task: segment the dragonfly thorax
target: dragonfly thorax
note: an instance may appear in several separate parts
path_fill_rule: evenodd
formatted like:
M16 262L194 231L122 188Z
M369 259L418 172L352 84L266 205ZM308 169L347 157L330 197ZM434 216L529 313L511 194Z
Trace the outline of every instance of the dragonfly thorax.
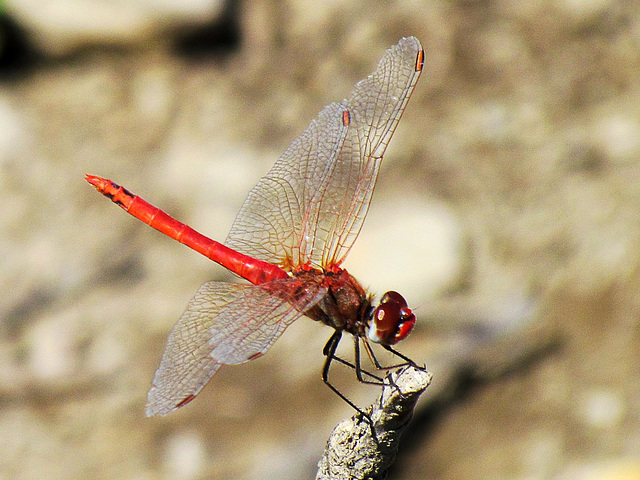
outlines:
M357 280L344 269L337 268L332 271L309 270L298 273L296 276L310 283L321 281L328 291L317 304L305 312L306 316L314 320L319 321L337 330L343 330L360 337L364 336L372 310L371 298Z

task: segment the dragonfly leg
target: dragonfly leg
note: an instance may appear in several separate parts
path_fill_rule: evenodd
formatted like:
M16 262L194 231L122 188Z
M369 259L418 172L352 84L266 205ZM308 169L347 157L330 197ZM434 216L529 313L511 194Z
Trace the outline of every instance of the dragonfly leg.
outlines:
M395 368L408 365L419 370L426 370L426 366L420 366L416 364L413 360L394 349L390 346L386 345L382 345L386 350L392 353L403 360L404 362L395 366L385 368Z
M329 380L329 372L332 361L335 360L356 369L355 366L341 359L335 355L335 353L341 339L342 332L337 329L330 338L323 349L323 353L326 357L322 372L322 378L325 384L344 401L360 414L365 421L369 424L374 440L377 442L377 436L375 430L373 421L369 415L362 410L337 389Z
M333 360L354 370L358 368L353 364L345 360L340 357L334 355ZM370 382L376 384L382 384L383 379L382 378L367 371L361 368L361 373L370 377L378 381L379 382ZM362 380L362 383L371 383L366 381Z
M354 349L355 367L354 367L358 380L362 383L383 386L384 382L382 378L372 374L362 369L361 364L360 342L361 338L357 336L354 336ZM379 363L371 351L371 349L366 340L362 340L368 354L376 368L380 369ZM363 379L363 373L375 379L372 381Z
M388 370L400 368L408 365L418 369L424 370L427 367L421 367L416 364L408 357L402 354L391 347L387 345L380 345L385 349L398 357L404 361L402 362L387 366L382 366L373 351L373 350L365 337L362 340L366 351L369 358L372 363L376 369L381 370Z
M325 345L323 349L323 355L327 357L331 356L331 361L335 360L339 363L346 366L359 372L358 377L361 382L364 383L382 384L382 378L367 371L336 355L334 355L341 337L341 332L336 331ZM366 375L378 381L376 382L369 382L361 379L362 374ZM358 365L360 364L359 359L359 347L356 343L356 357ZM337 336L337 340L333 338ZM330 352L332 350L332 355Z
M418 369L424 370L427 367L421 367L417 365L409 358L387 345L381 345L387 350L402 359L404 362L388 366L382 366L372 350L371 346L366 339L363 339L363 343L366 351L372 363L377 369L386 371L406 366L408 365ZM389 381L389 385L393 387L402 397L404 395L393 381L390 375L385 378ZM358 353L358 348L356 348L356 352ZM366 383L373 383L371 382L363 382Z

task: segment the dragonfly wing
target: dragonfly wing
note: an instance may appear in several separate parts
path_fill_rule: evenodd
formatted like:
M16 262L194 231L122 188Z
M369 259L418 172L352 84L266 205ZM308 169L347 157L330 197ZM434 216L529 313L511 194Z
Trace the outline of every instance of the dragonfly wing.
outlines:
M278 160L270 172L252 189L235 221L226 242L228 246L266 261L288 267L309 263L315 266L340 265L360 231L374 188L381 159L418 79L422 65L422 48L417 38L409 37L403 39L385 53L374 73L357 84L349 99L325 107L302 135L295 140Z
M327 191L321 200L319 224L316 229L322 235L322 242L314 252L314 259L324 265L340 265L348 253L360 231L366 215L374 189L382 157L409 100L421 72L423 53L420 42L414 37L407 37L386 51L375 72L358 83L348 99L342 103L350 115L350 123L344 143L327 183Z
M295 278L289 278L255 286L251 285L216 282L205 283L198 291L170 334L165 351L149 392L146 411L147 416L164 415L187 403L195 397L223 364L239 364L258 357L265 353L291 323L301 316L303 312L318 302L326 290L319 285L306 285L301 295L299 291L295 301L291 295L275 295L274 292L293 292Z
M348 127L343 124L342 118L343 106L333 103L324 108L303 134L294 140L268 173L249 193L232 227L225 244L232 248L265 261L289 267L293 265L304 264L311 256L315 241L315 227L318 223L318 198L326 189L326 181L330 174L344 142Z

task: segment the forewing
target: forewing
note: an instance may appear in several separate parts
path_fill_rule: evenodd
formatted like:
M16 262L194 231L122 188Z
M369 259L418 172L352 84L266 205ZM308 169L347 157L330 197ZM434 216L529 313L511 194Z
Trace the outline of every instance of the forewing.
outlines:
M382 156L402 114L421 71L422 48L418 40L408 36L386 52L374 73L357 84L349 99L325 107L302 135L293 142L268 173L249 194L237 218L225 243L233 248L266 261L282 265L286 268L309 263L315 266L340 265L360 231L372 194Z
M315 245L315 229L319 221L319 209L327 181L330 176L345 139L348 127L342 123L343 105L333 103L324 108L303 134L294 140L268 173L249 193L225 241L226 245L241 252L271 263L282 265L288 270L294 265L304 264L311 258Z
M320 255L322 265L340 265L359 234L368 209L375 185L382 157L402 115L421 72L423 54L420 42L414 36L403 39L385 53L374 73L357 84L349 99L342 102L350 115L350 124L342 148L330 177L327 181L327 190L322 200L320 220L316 230L321 241L314 253L314 260Z
M255 286L251 285L216 282L205 283L198 291L179 320L170 333L165 351L149 392L146 412L148 416L159 414L164 415L193 399L223 364L239 364L258 357L265 353L291 323L321 298L325 291L320 285L309 285L294 299L290 296L276 296L273 292L284 291L297 279L289 278Z

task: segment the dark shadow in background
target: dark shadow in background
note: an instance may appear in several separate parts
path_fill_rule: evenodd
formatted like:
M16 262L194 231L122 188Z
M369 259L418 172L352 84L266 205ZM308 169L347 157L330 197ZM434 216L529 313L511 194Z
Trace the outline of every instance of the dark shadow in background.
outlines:
M241 41L241 25L240 21L241 5L240 0L226 0L224 5L222 13L212 22L194 28L178 36L175 46L175 54L194 60L206 60L212 57L225 56L234 52L238 49Z
M196 61L218 59L231 54L239 48L241 37L241 1L227 0L224 4L221 14L209 23L195 27L182 29L178 32L173 33L174 54ZM27 32L19 23L5 12L0 9L0 81L13 80L28 74L36 67L51 60L37 50L29 39ZM54 60L55 61L67 62L72 58L83 55L88 51L95 49L119 51L122 47L89 45Z
M33 68L41 59L41 58L28 40L26 32L10 17L5 13L0 13L0 80L10 80L27 72Z

